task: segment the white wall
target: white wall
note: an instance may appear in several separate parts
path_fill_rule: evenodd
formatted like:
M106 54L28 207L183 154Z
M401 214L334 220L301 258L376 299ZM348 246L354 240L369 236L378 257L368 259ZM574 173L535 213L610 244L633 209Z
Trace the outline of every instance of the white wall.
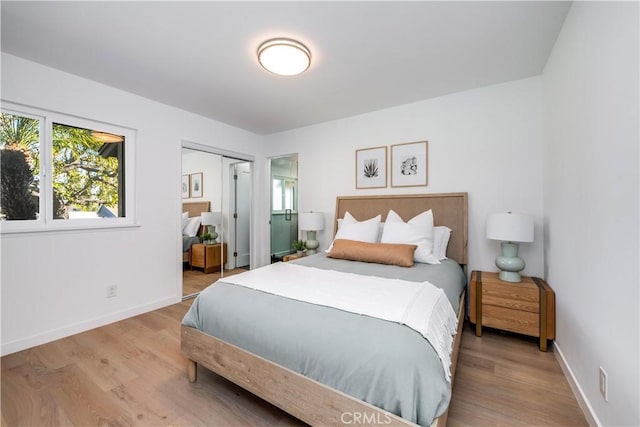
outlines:
M203 173L202 189L203 191L201 198L192 198L182 199L183 202L196 202L211 201L211 212L220 212L222 209L222 156L215 154L188 149L182 149L182 175L190 175L196 173Z
M488 213L512 211L533 214L536 222L535 243L521 245L521 254L528 264L524 273L539 276L543 274L541 143L541 78L532 78L473 90L268 136L265 141L269 156L299 152L299 210L324 212L328 229L318 234L321 248L327 248L331 238L336 195L437 193L442 192L469 192L469 270L478 269L497 271L494 261L499 251L499 242L485 239L485 223ZM355 190L355 149L410 142L428 139L428 187L420 187Z
M571 370L599 425L640 426L639 403L639 284L638 277L639 195L638 54L639 49L638 2L576 2L572 6L543 74L544 96L544 204L546 233L545 246L546 275L557 296L557 348ZM599 366L607 370L609 386L609 401L605 402L599 392Z
M137 129L136 152L136 207L138 227L118 230L63 232L2 236L1 280L2 355L179 301L181 294L181 245L179 237L181 204L180 188L181 176L181 141L185 140L261 157L261 137L208 119L3 53L2 58L2 99ZM106 299L106 285L118 285L118 297ZM258 164L258 170L264 170L264 165Z

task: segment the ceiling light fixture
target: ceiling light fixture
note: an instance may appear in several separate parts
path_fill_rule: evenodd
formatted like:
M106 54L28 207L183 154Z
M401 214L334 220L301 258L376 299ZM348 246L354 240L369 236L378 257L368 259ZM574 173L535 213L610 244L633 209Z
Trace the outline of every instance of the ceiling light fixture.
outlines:
M274 38L264 42L258 47L257 54L259 62L263 68L272 73L285 76L291 76L299 74L305 71L309 68L311 60L311 54L308 48L301 43L295 40L284 38Z
M106 143L120 143L124 141L124 136L98 131L92 131L91 134L95 139L101 142Z

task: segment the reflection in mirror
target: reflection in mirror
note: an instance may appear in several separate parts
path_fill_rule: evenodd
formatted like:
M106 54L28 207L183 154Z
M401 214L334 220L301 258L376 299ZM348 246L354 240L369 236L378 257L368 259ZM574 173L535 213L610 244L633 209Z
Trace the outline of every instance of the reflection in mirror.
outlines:
M271 159L271 217L270 221L271 251L271 262L281 261L283 257L293 252L293 243L298 237L298 214L297 210L298 194L298 154L289 156Z
M229 247L229 258L227 262L227 268L233 272L237 272L237 269L249 269L251 264L250 249L251 212L252 182L252 162L234 160L226 157L222 160L229 165L227 166L229 180L228 215L229 222L225 228L227 230Z
M252 162L208 151L208 146L201 149L190 147L182 149L182 168L181 189L182 195L183 283L183 299L194 297L205 288L223 277L245 271L251 267L250 247L252 192Z
M181 220L182 228L183 298L195 296L203 289L216 281L223 274L227 257L227 245L223 228L223 190L222 175L223 163L221 155L187 148L182 148L182 216ZM217 235L214 240L214 230Z

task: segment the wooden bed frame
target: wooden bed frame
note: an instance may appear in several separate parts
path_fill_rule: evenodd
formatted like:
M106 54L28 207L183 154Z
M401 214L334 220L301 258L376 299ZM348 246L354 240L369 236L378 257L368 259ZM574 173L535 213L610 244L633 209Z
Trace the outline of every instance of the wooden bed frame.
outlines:
M191 327L181 325L181 350L189 357L188 376L190 382L195 382L197 377L197 363L201 365L287 412L310 425L337 426L345 425L343 414L362 414L363 424L372 424L372 420L386 426L416 426L413 423L249 352ZM467 262L467 193L448 193L442 194L338 197L336 204L336 222L347 210L359 221L381 214L385 219L388 210L392 209L406 221L428 209L433 209L435 225L445 225L452 229L447 256L464 266ZM453 345L451 371L453 384L461 338L465 311L465 294L462 293L458 313L458 331ZM448 410L431 424L440 427L446 426Z

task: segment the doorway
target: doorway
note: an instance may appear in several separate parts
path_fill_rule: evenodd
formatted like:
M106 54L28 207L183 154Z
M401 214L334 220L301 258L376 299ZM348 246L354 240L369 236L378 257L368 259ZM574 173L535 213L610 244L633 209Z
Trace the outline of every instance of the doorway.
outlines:
M293 252L292 244L298 237L298 154L271 159L270 166L271 174L271 208L270 225L271 247L271 262L281 261L284 256Z

